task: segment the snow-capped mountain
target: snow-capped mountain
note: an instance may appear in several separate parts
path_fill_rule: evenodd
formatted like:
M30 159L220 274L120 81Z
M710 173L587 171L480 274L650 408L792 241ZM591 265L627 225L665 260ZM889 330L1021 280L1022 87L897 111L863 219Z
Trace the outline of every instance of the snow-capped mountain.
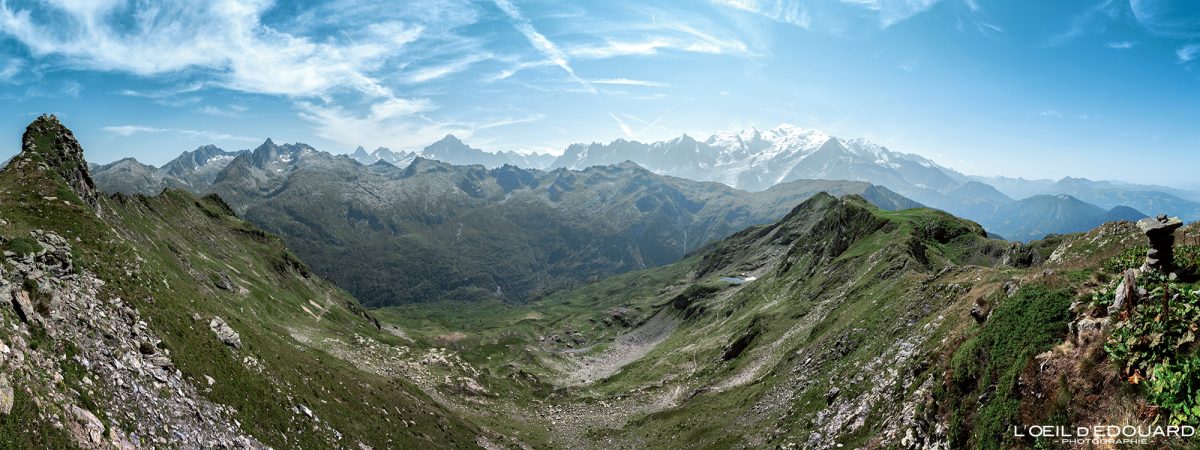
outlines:
M471 147L452 135L447 135L442 139L426 147L420 152L423 157L440 161L455 165L482 165L488 168L495 168L507 164L529 169L543 169L549 166L554 160L554 156L546 154L522 154L511 151L504 151L493 153Z
M863 181L882 186L923 204L977 221L990 231L1010 238L1027 239L1042 237L1036 233L1078 231L1100 224L1107 215L1099 207L1068 208L1069 204L1083 203L1068 196L1048 197L1025 209L1043 211L1055 210L1084 211L1088 213L1038 226L1010 219L1015 205L1022 205L982 180L964 175L916 154L897 152L864 139L843 139L821 131L786 124L767 130L752 129L717 133L700 142L687 135L665 141L644 143L619 139L608 144L573 144L557 159L552 167L574 169L631 161L657 173L704 181L712 181L751 191L762 191L784 182L807 179ZM1031 221L1038 213L1028 215Z
M883 185L920 202L952 211L959 208L946 195L970 181L966 176L914 154L895 152L864 139L841 139L818 130L806 129L786 124L764 131L753 129L717 133L702 142L685 135L671 140L651 143L617 140L609 144L572 145L551 166L574 169L632 161L658 173L706 181L715 181L745 190L759 191L783 182L801 179L834 179L870 182ZM1004 195L997 192L988 192L989 197L1007 199Z
M894 151L864 139L844 139L816 130L783 125L766 131L754 129L714 134L701 142L687 135L665 141L646 143L619 139L607 144L572 144L556 159L548 155L507 152L492 153L476 149L449 135L417 152L398 152L382 147L368 153L362 146L347 155L333 155L302 144L275 144L269 139L253 151L227 152L211 146L198 148L157 169L130 159L93 167L93 178L109 192L156 193L169 186L200 193L225 180L252 190L299 169L311 173L343 170L334 160L351 160L375 170L386 170L387 166L408 167L418 161L435 160L454 165L481 165L491 169L509 165L526 169L561 168L580 170L599 165L618 165L629 160L655 173L700 181L712 181L748 191L763 191L787 182L802 180L833 180L862 181L881 186L917 202L980 222L988 231L1013 239L1034 239L1047 232L1065 233L1091 228L1112 217L1133 217L1146 210L1180 210L1190 217L1200 206L1161 192L1130 191L1117 184L1070 179L1048 186L1038 186L1040 194L1069 194L1040 196L1036 201L1016 201L995 188L988 179L967 176L918 155ZM1010 179L1002 179L1008 192L1017 191ZM1098 203L1103 207L1078 207L1085 202ZM1045 223L1035 221L1047 217L1055 218Z
M361 146L347 156L365 166L381 161L400 167L407 166L417 157L436 160L455 165L482 165L488 168L495 168L507 164L529 169L544 169L554 161L555 156L546 154L522 154L510 151L489 152L471 147L451 134L417 152L393 151L385 147L381 147L369 153Z
M381 161L400 167L406 166L412 162L418 155L418 153L402 151L397 152L385 147L380 147L369 153L362 146L358 146L355 151L348 155L352 159L364 165L370 165L375 163Z

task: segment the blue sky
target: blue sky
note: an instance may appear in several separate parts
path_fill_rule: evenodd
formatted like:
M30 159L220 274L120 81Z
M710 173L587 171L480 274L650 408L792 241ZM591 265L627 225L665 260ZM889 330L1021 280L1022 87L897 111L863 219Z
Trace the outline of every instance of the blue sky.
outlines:
M1193 174L1200 161L1200 7L1189 1L789 0L694 0L669 2L451 1L380 2L356 0L277 2L262 0L167 1L95 0L0 0L0 134L0 155L16 152L21 130L37 113L55 112L74 129L94 163L130 156L158 165L184 151L212 142L228 149L252 148L268 137L339 153L361 146L414 150L451 132L479 148L559 153L572 142L667 139L685 133L701 138L721 129L768 128L785 122L846 137L865 137L895 150L921 154L965 173L1050 178L1069 175L1200 188Z

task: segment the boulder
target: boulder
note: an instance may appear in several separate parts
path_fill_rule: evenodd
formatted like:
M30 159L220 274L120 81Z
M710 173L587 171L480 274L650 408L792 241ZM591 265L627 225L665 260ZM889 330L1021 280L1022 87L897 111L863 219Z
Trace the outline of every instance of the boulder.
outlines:
M240 335L234 330L224 321L219 317L214 317L209 324L211 329L221 341L228 345L239 349L243 347L240 339Z
M232 291L234 288L234 284L231 279L225 272L220 272L213 275L213 283L216 288L227 291Z
M20 289L12 298L12 305L18 317L23 321L30 324L34 319L36 313L34 309L28 292Z
M105 427L98 417L88 410L80 408L76 406L72 406L72 410L78 419L79 423L83 426L84 437L94 446L98 447L103 441L105 435L104 433Z

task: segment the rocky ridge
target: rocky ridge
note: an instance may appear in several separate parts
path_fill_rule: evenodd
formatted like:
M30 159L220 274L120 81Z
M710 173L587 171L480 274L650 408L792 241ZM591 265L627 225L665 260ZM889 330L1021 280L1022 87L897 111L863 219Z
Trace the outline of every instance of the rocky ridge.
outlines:
M266 448L241 430L229 407L209 402L199 393L207 386L197 386L184 379L171 358L171 353L132 306L124 299L100 295L105 282L90 272L73 266L71 244L55 233L36 230L29 235L40 249L23 255L6 250L0 274L0 306L11 309L2 314L4 331L0 350L0 373L4 374L0 390L19 389L28 400L42 405L43 420L68 433L81 448L141 448L167 445L200 448ZM39 351L48 341L65 344L65 352ZM64 373L63 366L76 369Z

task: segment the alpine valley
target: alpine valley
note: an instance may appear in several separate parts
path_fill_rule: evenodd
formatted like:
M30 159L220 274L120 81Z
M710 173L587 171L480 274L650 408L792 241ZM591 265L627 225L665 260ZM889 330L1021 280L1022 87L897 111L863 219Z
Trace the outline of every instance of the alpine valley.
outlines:
M1038 439L1012 433L1010 423L1143 426L1190 421L1185 368L1165 356L1190 351L1197 293L1189 287L1200 265L1200 227L1180 229L1172 280L1142 266L1145 234L1124 219L1025 243L1001 240L984 227L864 181L819 181L798 177L821 174L801 163L755 192L660 174L631 162L547 170L450 164L418 156L404 167L323 153L303 144L265 144L246 152L201 148L159 169L129 161L89 166L74 135L53 116L41 116L27 127L20 152L0 174L0 448L182 447L187 448L1005 448L1040 445ZM867 164L859 151L873 148L872 170L910 192L936 192L911 181L919 175L960 184L949 193L982 192L1000 202L1004 194L916 157L831 138L806 158L826 156L831 175L839 163ZM1061 193L1022 200L1064 214L1029 218L1029 227L1090 227L1089 221L1060 222L1075 213L1122 219ZM1145 329L1166 305L1151 299L1173 294L1171 318ZM1163 436L1147 445L1179 445L1179 437ZM1148 390L1126 382L1153 373Z
M1200 447L1200 182L1191 170L1200 163L1200 0L683 0L218 0L0 0L0 450L310 450L844 450L1180 450Z
M835 195L858 194L883 209L904 209L926 204L978 222L993 236L1025 241L1050 235L1088 230L1105 222L1145 218L1140 209L1182 211L1190 221L1200 214L1200 204L1152 187L1073 179L1055 183L1009 179L1001 180L1008 191L1034 194L1016 201L977 177L970 177L913 154L898 153L861 139L846 140L784 124L772 130L715 134L702 143L687 136L650 144L618 140L609 144L573 145L551 163L546 155L484 152L449 136L417 152L395 152L382 147L368 155L361 147L347 157L320 151L303 144L277 144L269 140L255 149L229 153L208 145L186 153L158 169L128 159L92 168L99 187L106 192L154 194L168 187L221 195L239 215L281 237L313 268L372 307L448 299L473 300L488 298L519 302L604 276L667 264L708 243L744 228L777 220L800 201L822 190ZM1103 202L1103 208L1063 192Z

